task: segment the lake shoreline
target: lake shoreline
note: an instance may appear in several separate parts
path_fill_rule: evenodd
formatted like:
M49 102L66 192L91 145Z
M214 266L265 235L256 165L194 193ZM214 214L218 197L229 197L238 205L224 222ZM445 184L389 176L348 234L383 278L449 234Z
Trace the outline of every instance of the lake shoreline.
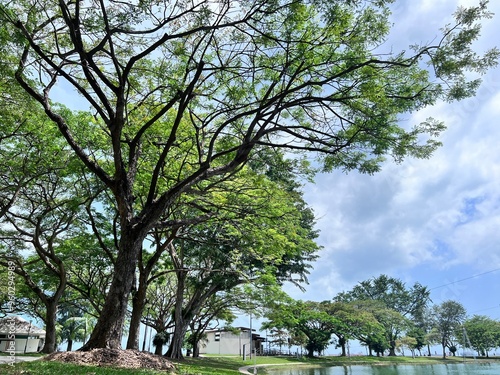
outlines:
M297 368L306 369L338 367L365 366L373 367L402 366L418 366L442 365L479 364L500 364L500 358L496 357L490 358L480 358L466 357L465 359L461 357L449 357L445 359L438 357L420 357L412 358L400 356L398 357L364 357L356 359L355 357L347 358L335 356L336 357L322 357L311 359L307 362L258 364L256 368L263 369L268 374L268 369L275 373L277 365L284 370L296 369ZM250 371L254 366L248 365L240 368L240 373L253 375Z

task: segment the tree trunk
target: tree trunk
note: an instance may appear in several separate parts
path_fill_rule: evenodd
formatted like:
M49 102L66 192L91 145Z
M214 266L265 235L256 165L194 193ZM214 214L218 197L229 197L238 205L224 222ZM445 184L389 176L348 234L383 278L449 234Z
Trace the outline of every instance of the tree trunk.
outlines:
M184 269L180 269L176 272L177 276L177 281L176 298L174 316L174 323L175 325L173 335L172 335L168 351L164 356L175 359L183 359L182 351L182 347L183 341L189 321L187 325L184 320L183 308L184 298L184 290L187 273Z
M199 354L200 350L199 347L199 343L197 340L193 346L193 358L198 358L200 353Z
M341 354L342 357L346 357L347 356L346 351L346 339L344 338L339 338L339 344L341 348L342 353Z
M54 300L49 300L45 302L46 309L45 328L46 334L45 339L44 346L41 351L41 353L48 354L52 353L56 351L56 319L57 307L58 303Z
M139 342L140 326L141 320L144 310L146 303L146 299L147 283L145 279L149 276L142 273L139 278L138 288L132 299L132 312L131 317L128 337L126 349L139 349Z
M171 342L168 350L165 356L169 358L176 359L183 359L182 349L183 345L184 338L187 330L187 325L181 324L180 328L175 327Z
M68 337L67 343L67 347L66 351L68 352L72 351L73 340L69 338Z
M134 349L138 350L139 346L140 325L142 316L146 303L148 280L153 268L156 264L164 251L171 242L176 232L175 230L170 238L170 239L161 245L159 245L153 256L148 260L145 266L142 262L143 260L139 252L139 256L140 261L139 266L139 277L137 290L132 300L132 312L127 343L127 349Z
M161 356L163 353L162 354L163 346L164 345L157 345L155 346L155 350L154 354L157 355Z
M396 352L395 351L396 344L394 340L391 340L390 345L389 352L388 356L397 356Z
M442 343L442 347L443 353L442 358L445 359L446 359L446 347L445 343Z
M79 350L86 351L96 348L103 348L122 349L121 343L123 332L123 327L128 305L128 299L131 291L137 264L139 254L142 249L143 236L135 236L133 231L127 228L123 228L120 244L120 250L116 260L112 282L103 307L96 325L91 335L89 341Z

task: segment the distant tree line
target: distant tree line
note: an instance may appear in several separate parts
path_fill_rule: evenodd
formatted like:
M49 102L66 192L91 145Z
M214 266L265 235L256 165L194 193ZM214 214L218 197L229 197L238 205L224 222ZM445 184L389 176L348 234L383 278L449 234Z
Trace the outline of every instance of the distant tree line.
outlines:
M341 293L330 301L315 302L284 299L268 306L264 315L267 319L262 328L270 330L273 343L281 347L284 343L304 348L309 356L322 353L330 344L341 349L341 356L347 356L348 340L356 340L367 349L370 355L382 356L386 354L392 356L409 353L413 356L432 355L430 345L441 345L443 359L450 353L455 356L459 346L473 350L480 356L488 357L491 350L500 347L500 321L484 316L467 317L466 309L457 301L449 300L432 306L429 296L429 290L418 283L409 288L400 280L384 275L361 282L350 291Z

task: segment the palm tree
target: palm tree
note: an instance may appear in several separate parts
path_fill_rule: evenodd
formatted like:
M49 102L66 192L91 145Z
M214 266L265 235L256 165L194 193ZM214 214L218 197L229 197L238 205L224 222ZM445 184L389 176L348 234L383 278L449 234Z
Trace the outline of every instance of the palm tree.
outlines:
M170 333L166 331L164 331L156 334L153 339L153 345L155 345L155 354L158 355L162 355L162 350L163 346L167 344L169 342L170 338Z

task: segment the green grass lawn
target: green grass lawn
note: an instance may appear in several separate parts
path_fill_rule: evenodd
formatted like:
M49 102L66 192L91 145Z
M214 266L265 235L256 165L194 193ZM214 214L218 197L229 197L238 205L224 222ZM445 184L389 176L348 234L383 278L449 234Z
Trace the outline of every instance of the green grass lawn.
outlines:
M0 373L7 375L122 375L164 375L169 373L164 371L110 368L111 367L82 366L39 360L31 362L16 363L14 366L0 365ZM300 359L281 357L257 357L256 364L283 364L292 367L298 366L298 362L311 366L324 367L338 365L361 365L380 364L443 363L443 360L437 357L421 357L413 359L408 357L354 357L350 358L336 357L329 357L310 359L304 358ZM174 375L236 375L240 367L254 364L254 359L244 361L238 357L227 357L209 356L201 358L188 358L176 364L176 371L169 374ZM463 362L462 358L448 358L444 363ZM265 369L259 369L258 374L265 374Z

